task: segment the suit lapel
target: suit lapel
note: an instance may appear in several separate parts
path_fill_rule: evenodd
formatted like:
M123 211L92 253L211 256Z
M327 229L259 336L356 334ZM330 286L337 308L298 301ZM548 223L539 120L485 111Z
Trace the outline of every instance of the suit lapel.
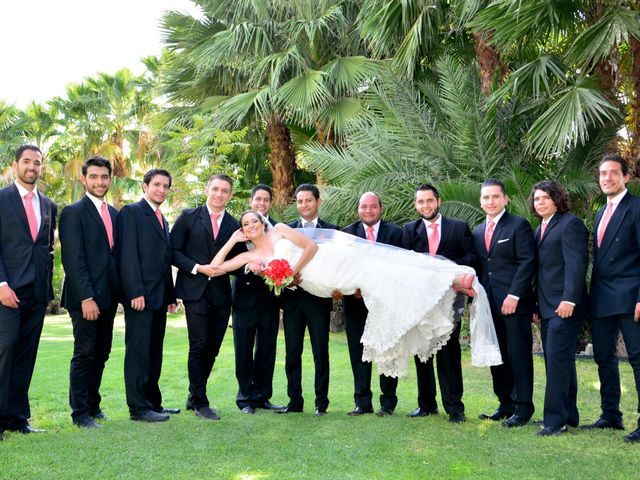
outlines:
M365 227L363 223L359 222L357 227L356 228L356 235L360 238L366 239ZM380 241L382 233L382 225L381 223L377 238L377 241Z
M491 252L499 237L504 225L508 222L508 212L505 212L496 225L493 233L488 254Z
M208 243L213 245L214 241L212 222L206 205L202 205L198 216L201 223L208 235Z
M429 247L428 242L428 237L424 221L420 218L416 227L416 234L417 244L415 245L416 251L424 253L424 252L428 252Z
M49 230L49 226L51 222L51 209L48 204L46 197L40 192L38 192L40 212L41 216L40 226L36 240L44 231L46 236Z
M98 228L103 235L106 242L108 243L108 237L104 223L99 215L95 206L91 200L85 195L82 200L82 204L85 209L90 217L95 221L98 226ZM112 225L116 225L112 215ZM115 231L114 233L114 239L115 237Z
M557 225L562 214L557 212L551 219L548 223L543 238L540 238L541 227L540 225L536 231L536 238L540 246L544 241L545 241L549 234L552 229Z
M440 237L438 250L440 250L440 246L445 245L451 233L450 222L447 218L441 216L441 226L440 230L441 234Z
M227 232L234 229L234 226L231 220L230 214L225 210L219 229L218 236L214 242L217 243L223 241L222 239L226 237ZM225 238L224 242L228 241ZM234 232L229 232L232 233Z
M14 183L10 188L12 188L10 197L17 215L20 219L30 239L31 235L27 217L23 202L23 201L17 188Z
M165 225L165 229L162 228L156 216L155 212L144 197L139 203L143 211L146 215L153 228L156 232L164 241L169 241L166 233L167 226L163 216L163 224Z
M628 210L628 205L629 193L627 193L617 206L605 230L601 245L599 249L603 254L607 251L616 235ZM595 230L596 232L596 247L597 245L597 227L599 227L599 222Z

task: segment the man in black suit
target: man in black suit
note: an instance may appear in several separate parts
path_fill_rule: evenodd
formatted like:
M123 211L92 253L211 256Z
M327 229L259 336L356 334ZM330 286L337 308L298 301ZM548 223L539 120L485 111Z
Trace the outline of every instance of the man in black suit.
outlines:
M320 416L327 415L329 379L329 337L330 315L332 308L332 298L320 298L310 294L299 287L295 290L285 290L282 295L283 318L286 348L285 369L287 374L289 403L286 408L276 411L280 413L303 412L304 400L302 394L302 358L305 330L308 326L314 359L315 373L315 415ZM296 206L301 218L288 224L291 228L313 228L338 229L337 226L321 220L317 214L321 204L320 193L317 187L311 184L301 184L295 191Z
M371 384L372 363L362 361L363 346L360 340L363 335L368 311L360 293L356 291L355 295L344 296L343 301L345 320L345 327L354 382L354 393L355 409L347 414L351 416L358 416L373 412ZM376 192L366 192L360 197L358 207L358 215L360 220L344 228L344 232L375 242L396 246L401 246L402 230L394 224L381 220L383 209L381 200ZM381 392L379 416L388 416L392 415L397 404L397 397L396 393L398 378L381 375L379 379Z
M246 267L236 273L232 294L234 341L236 365L236 376L239 386L236 403L243 413L253 414L257 408L277 411L283 407L271 404L272 385L276 356L277 339L279 324L279 303L274 294L270 292L262 277L253 273ZM272 189L266 185L260 183L252 189L249 204L251 209L263 215L272 227L276 222L269 216L272 199Z
M69 312L72 321L74 337L74 351L70 366L70 385L69 396L73 423L79 427L96 428L102 426L94 421L105 417L100 408L101 397L99 391L103 372L111 350L114 319L120 299L121 290L117 267L115 238L118 212L104 200L111 184L111 164L107 159L97 156L88 159L82 167L82 181L86 189L86 195L80 200L64 208L61 212L59 234L61 244L62 262L65 272L61 303Z
M546 371L546 380L543 427L537 434L543 436L560 434L567 430L567 425L577 426L579 422L577 403L577 384L575 355L578 333L588 311L586 288L586 273L589 261L588 246L588 231L582 221L569 212L568 195L561 185L553 181L542 181L534 185L529 200L530 210L543 221L534 234L538 254L537 283L537 308L540 321Z
M189 395L187 401L187 409L195 411L196 416L211 420L219 420L217 412L211 408L206 392L207 383L227 329L231 310L231 289L229 275L214 276L209 263L218 251L239 227L237 221L224 209L232 196L232 179L225 174L216 174L208 182L205 191L207 199L205 204L193 209L185 209L177 219L171 232L172 254L173 263L178 269L176 281L176 296L182 299L185 307L189 338L188 370L189 380Z
M502 365L491 367L494 391L500 403L498 408L491 414L481 414L479 418L497 421L506 418L502 425L506 427L515 427L525 425L534 413L533 388L532 334L531 325L534 304L532 292L536 263L536 251L531 226L525 219L510 214L505 209L509 200L501 180L489 179L481 185L480 205L486 214L486 220L472 232L479 261L480 280L488 296L503 361Z
M638 398L638 412L640 410L640 199L627 191L626 185L630 178L627 161L618 155L605 155L599 165L599 181L601 189L607 198L607 207L603 206L596 214L594 232L594 261L592 273L590 297L594 358L598 366L602 411L600 419L585 428L603 428L624 429L619 403L621 394L618 364L616 349L618 331L622 332L630 364L633 370ZM640 418L638 428L624 438L628 442L640 442Z
M477 259L472 234L466 222L455 219L443 217L439 212L441 202L439 193L434 186L426 184L418 188L415 195L415 207L421 218L405 225L403 230L402 245L406 249L445 257L460 265L473 266ZM462 294L458 294L454 303L454 321L456 325L447 344L436 353L438 380L444 407L452 424L465 422L464 405L462 401L463 391L463 383L461 361L461 351L459 339L462 314L466 297ZM432 357L423 363L416 355L415 360L418 389L418 408L408 416L415 418L437 413L436 388Z
M168 224L159 208L167 197L171 186L171 175L167 170L153 169L145 173L142 185L144 196L140 201L123 207L118 217L119 262L125 312L125 359L124 363L126 396L132 420L157 422L169 420L168 413L179 413L179 409L166 409L162 407L162 397L158 383L161 371L163 344L166 326L167 310L174 312L176 301L171 268L171 248Z
M42 170L42 151L33 145L25 145L17 149L12 167L15 175L15 183L0 190L0 441L5 431L18 431L25 434L43 431L32 428L28 421L30 414L28 392L33 372L47 304L53 297L52 280L54 232L57 213L57 206L35 187Z

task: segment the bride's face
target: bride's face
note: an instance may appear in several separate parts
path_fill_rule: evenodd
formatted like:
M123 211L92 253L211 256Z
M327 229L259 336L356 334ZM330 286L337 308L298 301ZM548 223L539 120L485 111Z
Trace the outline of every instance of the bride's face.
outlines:
M243 217L241 227L243 232L249 241L250 240L265 233L265 227L261 220L257 216L253 214L248 214Z

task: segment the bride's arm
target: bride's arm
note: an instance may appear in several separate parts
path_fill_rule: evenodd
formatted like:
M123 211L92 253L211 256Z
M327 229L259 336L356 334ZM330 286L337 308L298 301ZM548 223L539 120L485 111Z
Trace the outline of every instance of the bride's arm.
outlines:
M294 275L300 272L311 260L315 255L318 249L318 245L306 236L292 228L284 224L277 224L274 228L274 230L293 243L304 250L298 262L291 267Z
M241 230L237 230L229 239L225 245L221 248L212 260L210 264L211 266L219 269L225 272L231 272L247 264L252 256L249 252L244 252L236 256L229 260L225 261L226 257L237 243L245 241L245 237Z

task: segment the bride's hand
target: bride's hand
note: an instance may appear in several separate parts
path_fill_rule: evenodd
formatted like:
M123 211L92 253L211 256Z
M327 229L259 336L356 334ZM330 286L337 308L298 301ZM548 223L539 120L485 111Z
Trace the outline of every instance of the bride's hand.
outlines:
M260 275L262 274L263 268L262 264L255 262L251 262L247 264L247 269L251 271L251 272L255 274Z
M243 233L241 229L237 229L232 235L230 239L235 243L238 243L247 241L246 235Z

